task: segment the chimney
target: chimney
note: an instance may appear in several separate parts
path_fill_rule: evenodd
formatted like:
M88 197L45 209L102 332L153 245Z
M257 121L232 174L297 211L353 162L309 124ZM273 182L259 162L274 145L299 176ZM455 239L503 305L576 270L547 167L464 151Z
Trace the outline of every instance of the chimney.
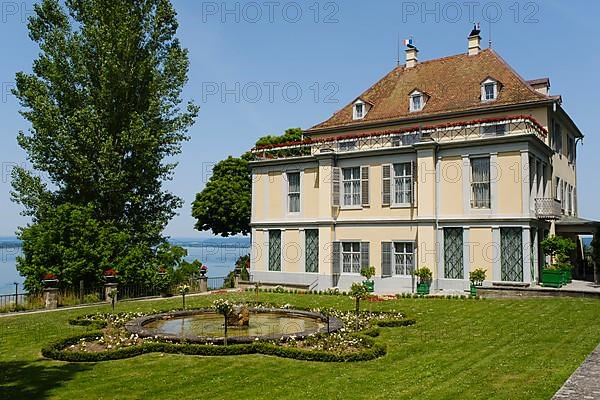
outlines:
M416 66L418 62L417 56L419 51L415 46L411 45L410 44L406 50L406 68L412 68Z
M481 39L480 32L478 24L476 24L470 34L468 38L468 55L471 56L477 55L480 53L481 49Z

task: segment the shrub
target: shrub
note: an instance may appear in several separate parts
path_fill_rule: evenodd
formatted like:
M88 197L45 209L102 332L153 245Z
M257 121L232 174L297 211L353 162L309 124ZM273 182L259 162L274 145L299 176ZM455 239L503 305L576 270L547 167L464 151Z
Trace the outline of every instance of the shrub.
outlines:
M415 270L414 275L419 279L419 283L423 284L424 283L431 283L432 279L432 272L428 267L424 266Z

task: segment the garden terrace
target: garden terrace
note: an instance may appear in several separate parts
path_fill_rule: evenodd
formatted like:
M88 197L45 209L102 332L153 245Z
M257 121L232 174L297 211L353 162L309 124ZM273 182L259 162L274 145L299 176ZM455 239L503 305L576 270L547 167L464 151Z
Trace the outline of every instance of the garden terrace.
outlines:
M321 139L309 139L299 142L255 147L252 151L255 160L266 160L309 156L321 153L343 153L406 147L425 141L446 142L476 140L511 135L533 135L545 142L547 135L547 130L533 118L529 116L512 116L514 117L484 119L420 127L415 127L354 135L350 135Z
M0 318L0 398L77 399L105 397L122 399L157 398L197 399L200 392L205 398L352 399L379 399L402 398L437 399L459 398L478 399L550 399L597 345L600 334L600 308L597 300L568 298L479 300L408 298L364 303L363 310L367 312L400 310L418 321L415 326L382 328L380 336L373 340L387 348L387 355L367 362L347 363L309 362L258 354L203 357L169 353L161 351L141 354L137 357L105 362L87 363L67 363L40 358L40 349L69 337L90 334L98 330L98 326L72 326L68 321L89 314L110 312L110 305ZM355 302L346 296L260 293L258 300L280 306L288 304L294 308L351 311ZM118 303L116 312L151 314L181 307L180 297L159 300ZM252 291L227 295L189 297L186 302L190 308L209 308L215 299L223 296L235 302L251 302L257 297Z

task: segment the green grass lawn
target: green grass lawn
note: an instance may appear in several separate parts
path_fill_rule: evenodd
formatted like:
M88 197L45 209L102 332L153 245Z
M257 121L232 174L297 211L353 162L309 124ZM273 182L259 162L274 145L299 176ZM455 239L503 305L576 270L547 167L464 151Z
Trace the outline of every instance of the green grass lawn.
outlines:
M382 328L378 341L387 345L388 355L375 361L343 364L308 362L258 355L223 357L204 357L151 354L125 360L83 364L56 362L43 359L39 351L43 345L61 338L85 332L86 328L67 325L69 318L98 311L108 312L109 306L0 318L0 399L40 399L49 398L82 399L232 399L549 399L600 341L600 302L596 300L563 299L486 300L482 301L403 299L388 302L366 303L363 309L382 310L400 310L418 321L415 326L399 328ZM301 307L334 307L352 310L353 300L339 296L261 294L260 300L281 304L289 303ZM118 311L145 311L180 307L180 298L141 302L123 302L118 305ZM188 297L186 303L191 307L208 306L216 297ZM229 298L254 300L254 294L231 294Z

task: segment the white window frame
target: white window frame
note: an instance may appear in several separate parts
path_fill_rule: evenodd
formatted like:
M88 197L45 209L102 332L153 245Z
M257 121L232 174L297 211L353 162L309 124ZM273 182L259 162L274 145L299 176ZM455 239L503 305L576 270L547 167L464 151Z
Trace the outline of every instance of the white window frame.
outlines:
M404 162L402 163L396 163L392 165L392 173L393 177L392 184L392 207L404 207L411 206L414 201L414 177L413 162ZM398 193L397 188L398 187L397 182L399 180L409 180L410 196L410 201L406 202L397 202ZM407 175L398 175L396 173L396 166L405 166L407 165L409 166L409 174Z
M292 214L292 215L301 213L302 205L301 203L302 199L302 175L300 171L286 171L287 194L286 198L287 202L287 210L288 214ZM298 192L292 192L291 189L290 175L298 175ZM291 211L291 197L296 194L298 198L298 211Z
M353 120L361 120L365 118L369 110L369 106L365 102L361 100L357 100L353 105L352 109L353 111ZM360 108L361 112L359 114L359 110Z
M342 208L362 208L362 195L361 166L354 166L352 167L341 168L341 198L342 196L341 204ZM349 180L345 178L345 171L352 170L352 176ZM351 189L350 193L347 193L346 183L350 184ZM346 202L347 195L351 198L349 203ZM354 172L358 172L355 176Z
M484 102L488 102L497 100L499 91L498 88L498 82L493 79L489 78L482 82L481 85L481 101ZM488 99L488 95L487 88L491 86L493 87L493 97Z
M491 156L479 156L477 157L472 157L470 160L470 180L471 204L471 209L480 210L491 210L491 203L492 195L491 191L492 187L491 182ZM488 175L489 181L475 182L473 178L473 173L474 165L473 161L482 159L487 159L490 169ZM489 188L488 190L489 198L487 206L475 206L476 201L474 187L478 184L484 184L487 183Z
M359 275L361 270L361 241L342 241L340 247L341 245L340 254L340 258L341 274L348 275ZM349 267L349 271L346 271L346 265L347 265L344 261L344 256L348 254L350 262ZM344 249L350 244L350 250L348 251ZM357 250L354 247L356 246Z
M406 270L409 266L406 262L406 258L411 255L412 261L411 266L414 272L415 266L416 257L415 246L415 242L411 241L393 241L392 244L392 274L395 276L410 276L412 275L411 271ZM403 268L403 273L398 273L397 257L400 256L404 258L404 265L400 268ZM398 252L395 245L404 245L404 252ZM412 252L406 252L406 245L410 245Z
M417 112L422 111L425 106L425 97L423 93L419 91L415 91L410 94L410 112ZM417 99L421 99L419 101L419 105L418 108L415 104Z

